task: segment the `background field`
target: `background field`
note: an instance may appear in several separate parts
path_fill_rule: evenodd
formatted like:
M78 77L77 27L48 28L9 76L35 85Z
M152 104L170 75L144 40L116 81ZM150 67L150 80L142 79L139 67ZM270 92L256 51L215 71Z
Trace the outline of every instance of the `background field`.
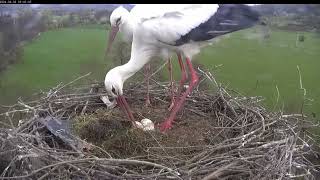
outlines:
M206 48L196 57L194 62L212 70L217 79L229 87L249 96L263 96L267 99L264 103L270 108L274 108L277 97L276 85L278 87L280 95L278 106L275 108L281 108L283 103L286 111L295 112L299 111L302 97L301 90L299 90L299 77L296 65L300 66L304 86L307 90L307 97L313 99L312 106L307 104L306 109L307 114L314 113L320 116L320 85L318 84L320 61L320 38L311 33L304 33L306 40L296 46L296 32L289 32L276 30L272 30L270 38L265 40L259 37L259 29L251 29L246 31L237 32ZM21 63L10 66L8 69L0 74L0 104L10 104L15 102L18 97L27 97L41 89L45 90L62 82L67 82L81 75L92 72L91 78L102 82L106 72L115 64L111 58L104 58L104 52L106 44L106 36L108 32L100 26L87 26L80 28L66 28L42 33L37 39L25 45L24 52ZM180 73L176 60L174 60L175 74L175 79L178 80ZM163 76L167 78L167 70L163 69Z
M102 80L106 72L106 68L109 62L104 60L104 53L106 38L106 31L98 28L85 27L87 28L67 28L55 31L50 31L42 33L40 37L29 43L25 46L21 63L9 67L6 71L1 74L0 83L1 103L13 103L19 96L26 97L33 93L39 92L39 89L46 89L54 86L61 82L66 82L86 73L92 72L92 77L98 80Z
M223 65L215 71L216 77L226 85L246 95L251 96L255 95L266 97L266 106L274 108L278 94L276 87L277 85L280 95L279 102L280 108L284 102L286 111L297 112L301 109L302 91L300 90L299 77L297 69L298 64L301 71L303 85L307 90L307 97L313 99L312 106L307 106L306 109L309 112L319 113L320 105L319 101L320 93L320 87L317 80L320 76L318 69L320 66L319 56L320 58L320 39L313 34L309 33L304 33L306 41L298 44L296 48L296 32L272 31L270 38L266 40L254 37L258 35L259 30L251 29L251 30L234 33L228 38L223 39L212 47L208 47L202 51L199 55L196 62L200 63L208 67L215 65Z

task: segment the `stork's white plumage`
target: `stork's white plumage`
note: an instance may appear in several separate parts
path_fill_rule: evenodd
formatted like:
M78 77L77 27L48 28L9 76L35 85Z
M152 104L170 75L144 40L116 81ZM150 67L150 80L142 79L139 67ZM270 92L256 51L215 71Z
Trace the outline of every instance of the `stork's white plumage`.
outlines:
M131 55L130 59L126 64L114 68L109 71L105 78L105 86L109 95L116 97L122 102L126 102L123 98L123 83L150 61L152 56L160 56L167 59L172 51L180 53L186 58L186 62L191 76L191 80L188 89L184 92L180 98L175 104L169 116L160 127L160 131L164 131L172 127L172 123L177 113L181 108L187 95L190 94L193 88L198 83L198 76L192 65L191 60L193 56L199 52L201 47L207 44L216 37L253 26L259 19L259 15L255 12L251 10L249 6L236 4L220 5L211 4L183 5L159 5L136 5L131 11L130 15L126 15L121 21L133 21L133 37ZM181 66L182 71L184 72L183 66Z
M131 13L127 10L121 6L120 6L114 10L110 16L110 20L112 29L111 30L109 36L109 41L107 47L107 52L109 52L113 41L116 35L117 31L121 32L123 36L125 41L132 43L133 36L133 32L134 24L137 21L131 20L136 13ZM170 110L173 106L174 100L174 91L173 82L172 65L170 57L168 60L168 68L170 75L171 97L171 104L169 108ZM149 63L144 67L145 73L145 77L147 84L146 106L150 105L149 88L149 78L150 69L151 67ZM133 12L138 12L140 11L136 11L136 7L140 7L141 6L137 6L133 8Z

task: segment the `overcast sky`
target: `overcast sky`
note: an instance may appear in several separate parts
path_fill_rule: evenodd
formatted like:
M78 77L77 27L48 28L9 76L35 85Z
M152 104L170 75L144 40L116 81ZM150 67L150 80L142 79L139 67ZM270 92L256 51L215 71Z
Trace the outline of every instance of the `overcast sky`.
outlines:
M30 6L33 8L37 8L40 4L31 4Z

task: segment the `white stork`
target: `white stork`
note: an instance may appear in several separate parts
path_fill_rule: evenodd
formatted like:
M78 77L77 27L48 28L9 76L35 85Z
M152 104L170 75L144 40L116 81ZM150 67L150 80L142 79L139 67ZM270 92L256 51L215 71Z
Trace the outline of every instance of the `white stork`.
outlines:
M176 52L184 56L191 76L191 80L187 89L175 103L168 118L161 124L160 129L162 132L171 128L177 113L181 108L188 94L190 94L193 88L199 81L198 75L192 65L191 60L194 55L200 52L200 48L206 45L216 37L229 33L254 26L259 20L259 14L246 5L234 4L218 5L214 4L178 5L137 5L130 13L123 17L122 21L133 21L133 39L130 59L126 64L113 68L106 74L105 81L105 87L109 95L116 97L119 104L126 112L130 119L133 120L133 116L123 96L123 86L124 82L142 68L145 64L149 62L153 56L160 56L167 60L171 52Z
M110 19L111 29L109 33L108 43L107 48L107 54L110 50L113 42L115 38L118 31L119 31L123 34L124 40L131 43L133 38L133 29L135 21L130 20L130 18L127 18L132 16L129 11L121 6L120 6L114 10L110 16ZM171 102L169 108L170 111L174 104L174 92L173 81L172 66L171 59L169 56L168 61L168 68L170 76L171 98ZM146 106L150 105L149 86L149 75L151 67L150 68L150 63L146 63L148 64L144 66L144 72L146 80L147 85ZM177 54L180 62L179 63L183 62L182 61L180 54ZM132 8L135 9L136 6ZM134 9L133 12L135 11Z

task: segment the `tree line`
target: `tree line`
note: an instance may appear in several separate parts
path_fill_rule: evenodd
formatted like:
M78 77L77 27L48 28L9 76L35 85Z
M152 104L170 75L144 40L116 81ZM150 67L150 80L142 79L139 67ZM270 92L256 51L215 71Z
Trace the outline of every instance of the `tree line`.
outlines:
M311 31L320 32L320 4L263 4L259 5L253 7L262 14L269 24L271 26L277 28L286 30L301 31Z

